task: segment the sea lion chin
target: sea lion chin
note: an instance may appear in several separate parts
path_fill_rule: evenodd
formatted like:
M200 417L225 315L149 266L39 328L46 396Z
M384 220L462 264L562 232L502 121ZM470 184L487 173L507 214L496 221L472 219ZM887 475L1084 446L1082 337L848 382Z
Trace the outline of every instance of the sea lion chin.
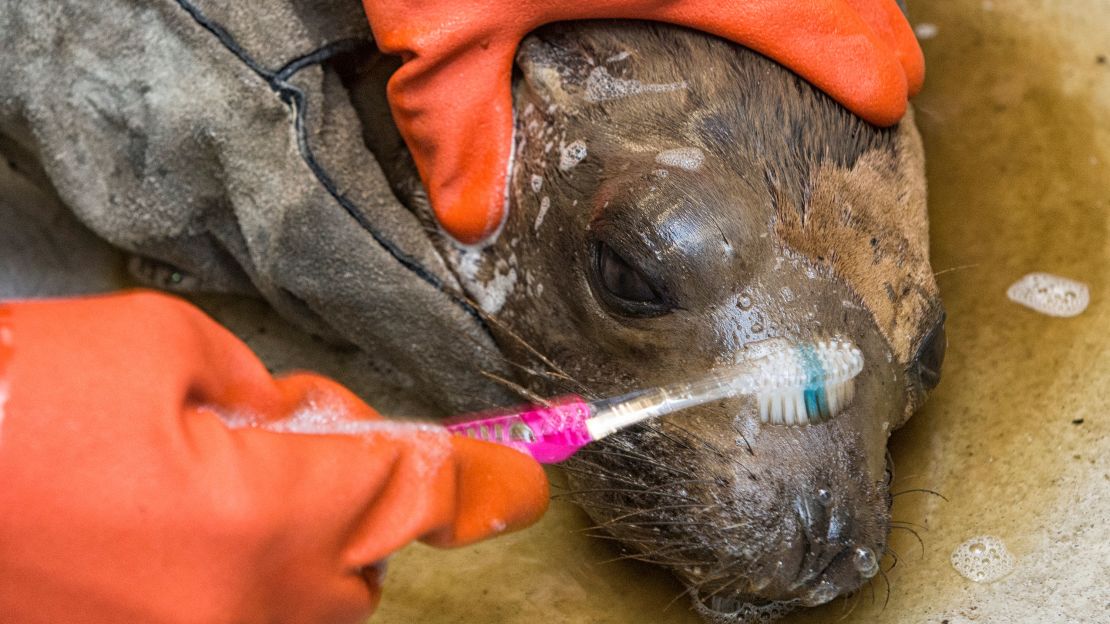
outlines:
M944 349L943 312L928 256L928 231L922 146L910 112L897 127L879 128L869 125L787 70L758 54L708 35L659 24L608 21L551 25L532 34L520 45L514 89L515 145L506 219L497 237L481 248L461 248L444 238L440 246L466 292L481 306L500 347L518 370L521 389L542 396L573 392L596 398L693 378L713 368L762 353L776 343L797 343L835 337L853 341L866 357L853 402L831 421L803 427L764 426L751 399L727 400L667 417L589 446L565 465L577 501L632 557L669 567L688 587L700 611L714 621L741 621L798 605L817 605L858 588L875 575L888 538L890 499L886 439L921 403L938 381ZM419 209L422 202L409 162L399 157L392 179L396 191Z

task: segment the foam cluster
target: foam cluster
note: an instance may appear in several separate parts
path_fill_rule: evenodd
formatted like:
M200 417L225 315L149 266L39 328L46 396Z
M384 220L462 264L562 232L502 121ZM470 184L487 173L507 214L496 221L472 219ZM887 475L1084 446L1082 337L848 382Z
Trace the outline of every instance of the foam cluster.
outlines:
M1014 567L1014 558L1008 551L1002 541L996 537L984 535L974 537L960 544L953 552L951 556L951 562L954 568L964 577L976 582L985 583L997 580L1010 573Z
M695 608L705 621L711 624L768 624L778 620L795 610L798 605L797 601L779 602L772 602L759 605L740 602L734 599L715 596L708 599L708 604L697 599L693 600Z
M1073 317L1083 312L1088 306L1090 297L1088 286L1084 283L1047 273L1029 273L1013 284L1007 291L1008 298L1013 301L1043 314L1056 317Z

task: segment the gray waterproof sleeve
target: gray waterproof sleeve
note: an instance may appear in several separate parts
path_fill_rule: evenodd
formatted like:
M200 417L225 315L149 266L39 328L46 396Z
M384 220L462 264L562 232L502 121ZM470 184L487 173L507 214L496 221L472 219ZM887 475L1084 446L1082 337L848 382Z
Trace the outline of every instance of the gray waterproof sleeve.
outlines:
M449 409L478 407L508 399L481 374L483 370L506 375L502 360L479 315L463 296L420 220L394 197L378 163L364 144L360 123L331 59L373 43L358 0L255 0L247 3L210 0L45 0L0 3L0 27L7 48L0 56L0 132L8 143L35 154L61 200L95 233L126 251L179 267L204 289L260 295L282 314L313 333L376 353L420 380L424 389Z

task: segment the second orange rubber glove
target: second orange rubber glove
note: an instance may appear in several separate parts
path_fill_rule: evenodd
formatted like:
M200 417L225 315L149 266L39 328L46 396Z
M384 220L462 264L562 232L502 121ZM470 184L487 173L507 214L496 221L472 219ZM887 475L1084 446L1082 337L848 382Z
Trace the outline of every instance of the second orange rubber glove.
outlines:
M245 345L192 306L166 296L140 293L89 299L0 304L0 613L5 624L76 622L87 623L360 622L378 600L380 562L415 538L443 547L463 544L528 525L545 511L549 491L542 469L530 457L510 449L449 435L437 427L387 422L341 386L315 375L301 374L274 380Z

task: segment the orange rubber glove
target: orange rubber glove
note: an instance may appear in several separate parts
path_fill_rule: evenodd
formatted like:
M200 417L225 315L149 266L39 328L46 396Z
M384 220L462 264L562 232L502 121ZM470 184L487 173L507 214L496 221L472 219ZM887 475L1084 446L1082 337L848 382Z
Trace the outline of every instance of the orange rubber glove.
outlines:
M651 20L689 27L725 38L761 53L787 67L867 121L880 126L894 125L904 115L908 98L918 93L924 78L924 59L912 30L894 0L572 0L362 0L380 50L402 56L405 62L389 81L388 96L395 121L414 158L440 224L450 234L465 243L477 243L497 229L503 217L512 134L511 74L515 52L524 35L544 24L567 20L619 18Z
M446 434L441 428L387 422L340 385L307 373L274 380L244 344L192 306L164 295L136 293L88 299L0 304L0 620L6 624L77 623L362 622L379 597L380 562L415 538L441 547L464 544L532 523L544 512L548 498L545 474L530 457L511 449ZM291 433L322 428L347 432L326 434Z

